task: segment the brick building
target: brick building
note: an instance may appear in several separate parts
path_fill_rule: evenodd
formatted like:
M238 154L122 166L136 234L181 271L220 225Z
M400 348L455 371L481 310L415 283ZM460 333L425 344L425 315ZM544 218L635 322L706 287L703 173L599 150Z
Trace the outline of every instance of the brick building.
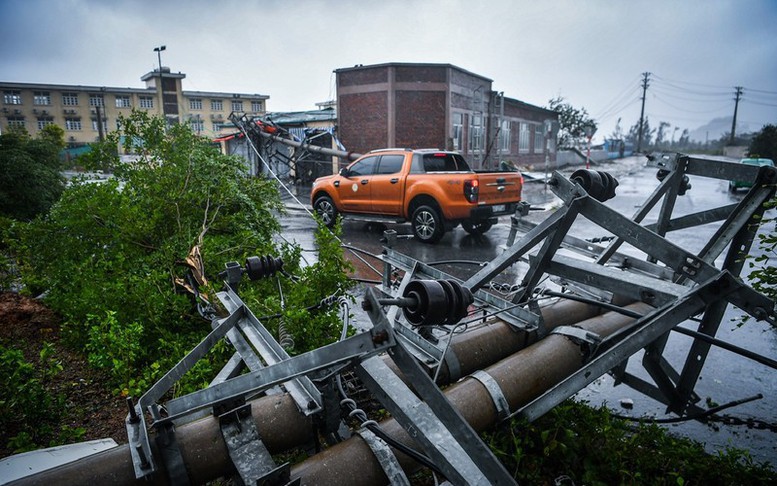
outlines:
M558 113L510 98L492 90L492 80L448 64L388 63L384 64L337 69L336 74L339 135L343 144L351 151L362 152L384 147L441 148L459 151L475 169L494 168L502 161L511 161L519 166L538 165L548 162L555 164L555 142L551 128L558 125Z

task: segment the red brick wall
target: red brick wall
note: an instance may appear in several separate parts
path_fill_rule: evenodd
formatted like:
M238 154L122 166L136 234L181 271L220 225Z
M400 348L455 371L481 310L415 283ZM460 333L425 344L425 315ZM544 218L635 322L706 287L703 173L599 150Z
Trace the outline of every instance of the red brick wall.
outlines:
M372 150L386 147L388 143L388 117L387 94L384 90L376 92L340 95L338 108L339 134L342 144L350 151L362 153Z
M396 117L395 125L396 129L396 143L397 147L420 148L445 148L446 133L445 120L445 110L446 96L444 92L434 91L397 91L395 95Z
M395 82L430 82L443 83L447 81L447 67L436 67L434 66L419 67L395 66Z
M346 70L338 73L338 85L344 87L349 86L370 84L383 83L388 81L388 68L384 66L383 67L367 68L351 71Z

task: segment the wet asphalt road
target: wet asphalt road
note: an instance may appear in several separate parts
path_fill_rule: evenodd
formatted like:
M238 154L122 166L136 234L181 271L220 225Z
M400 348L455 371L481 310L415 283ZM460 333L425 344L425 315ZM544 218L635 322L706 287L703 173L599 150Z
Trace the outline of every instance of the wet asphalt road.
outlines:
M763 399L727 410L727 414L777 423L777 371L717 348L712 348L695 390L703 402L707 399L720 404L761 393ZM466 260L476 263L489 261L502 252L510 230L510 217L504 217L484 236L471 236L459 227L447 233L437 245L427 245L408 239L400 239L394 249L423 262ZM710 452L731 446L749 449L756 460L777 464L777 433L740 426L722 426L716 431L710 426L692 422L670 425L672 430L706 443ZM630 218L658 184L654 168L644 167L644 158L635 158L594 167L611 173L620 181L616 197L605 204ZM613 380L606 375L578 394L578 398L587 400L596 405L605 403L619 413L636 417L650 416L664 418L666 407L623 385L613 387ZM730 305L716 337L777 360L777 331L766 324L751 321L740 327L736 327L742 312ZM745 192L730 194L725 181L691 176L692 190L678 199L674 215L691 213L741 200ZM309 206L309 188L295 188L300 205L288 195L284 196L290 211L283 218L284 238L301 244L307 261L315 261L315 254L312 236L315 226L312 219L301 207ZM410 225L379 225L345 221L343 225L343 243L377 255L383 249L380 240L385 229L395 229L399 235L411 235ZM542 182L526 182L523 192L523 200L546 210L533 212L526 218L538 223L562 204ZM717 225L711 224L690 230L670 233L669 240L694 253L698 252L715 232ZM676 370L682 368L691 339L672 332L665 355ZM602 229L580 218L569 233L581 238L608 236ZM479 270L476 264L439 265L442 270L463 278ZM495 279L504 283L515 283L521 276L522 266L516 265ZM628 371L644 379L650 378L640 365L642 352L630 358ZM633 400L635 406L630 410L620 409L619 402L625 398ZM656 221L658 212L656 207L643 223ZM635 249L623 248L619 251L645 257ZM761 231L774 231L773 222ZM685 327L695 329L694 323L685 323ZM380 270L380 265L373 260L368 260ZM379 279L377 272L367 278ZM572 168L561 172L568 176ZM719 268L722 263L721 259L715 263Z

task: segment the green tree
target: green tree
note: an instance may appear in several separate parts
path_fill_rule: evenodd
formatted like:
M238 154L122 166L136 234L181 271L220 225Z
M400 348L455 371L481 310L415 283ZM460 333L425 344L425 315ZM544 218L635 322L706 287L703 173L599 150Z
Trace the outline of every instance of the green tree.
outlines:
M586 127L590 126L595 130L597 126L596 122L591 118L584 107L578 109L573 106L562 97L560 96L549 100L547 108L559 114L559 122L558 147L573 147L581 145L586 142Z
M656 129L651 129L648 117L645 116L643 125L642 148L644 150L651 145ZM626 138L627 141L632 143L636 149L638 145L639 137L639 120L630 128Z
M45 132L37 139L30 138L26 133L8 132L0 136L0 214L14 219L27 221L48 211L59 198L64 188L64 181L59 172L60 167L58 155L61 147L50 132Z
M659 149L663 148L667 145L668 129L672 126L667 122L661 121L658 128L654 145L655 149Z
M749 148L749 155L767 158L777 162L777 125L767 124L760 131L755 134L750 143Z
M163 119L134 111L128 119L120 119L121 129L111 134L88 155L94 164L112 165L116 177L100 184L76 180L46 217L33 221L22 230L16 248L24 281L33 291L47 290L46 302L64 317L63 329L69 343L87 354L91 363L114 371L117 390L134 394L147 388L160 374L170 368L211 329L197 314L189 296L177 292L176 280L182 278L186 270L181 264L193 246L198 244L205 263L205 274L213 279L229 261L243 262L250 255L282 256L287 271L299 274L300 249L293 245L274 243L280 228L276 215L283 209L274 182L248 176L243 158L223 155L205 139L197 136L185 125L166 126ZM298 286L285 281L286 301L294 301L296 293L305 292L308 307L346 283L341 252L320 255L318 264L304 273L307 280ZM279 314L278 281L267 280L241 286L241 293L257 313ZM188 375L188 386L199 386L226 359L228 350L223 346ZM140 158L132 162L120 162L115 149L120 139ZM339 330L340 323L334 317L318 320L318 325ZM204 287L203 292L212 295L213 289ZM322 279L332 285L316 285ZM322 337L337 334L322 331Z

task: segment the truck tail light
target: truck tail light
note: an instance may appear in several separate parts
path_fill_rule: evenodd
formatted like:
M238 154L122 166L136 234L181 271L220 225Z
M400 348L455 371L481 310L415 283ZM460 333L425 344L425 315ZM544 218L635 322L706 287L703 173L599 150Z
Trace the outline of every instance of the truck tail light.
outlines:
M472 180L466 180L464 183L464 195L468 202L473 203L477 203L479 194L479 182L476 178Z

